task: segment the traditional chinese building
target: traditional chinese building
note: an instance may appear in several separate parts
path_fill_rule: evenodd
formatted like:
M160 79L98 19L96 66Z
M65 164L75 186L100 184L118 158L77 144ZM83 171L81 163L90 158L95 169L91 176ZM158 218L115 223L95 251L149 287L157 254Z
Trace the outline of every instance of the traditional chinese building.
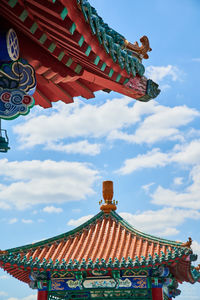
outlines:
M137 230L130 225L115 212L117 203L113 200L113 183L106 180L103 184L103 193L104 203L100 206L101 212L82 225L69 232L33 244L6 250L0 252L0 267L17 279L27 284L32 288L38 290L38 300L94 299L124 299L147 300L169 300L181 293L177 286L183 282L195 283L200 280L199 268L194 268L191 263L197 259L191 248L191 237L187 243L177 242L155 237Z
M73 102L73 97L81 96L87 99L95 97L94 92L101 90L108 92L112 90L141 101L147 101L156 97L159 93L158 85L144 76L145 69L142 63L142 59L147 59L150 48L148 39L145 35L141 39L141 46L137 43L131 44L121 35L106 24L87 0L0 0L1 27L2 33L1 37L4 41L3 51L0 51L0 87L12 89L21 89L20 76L26 63L19 58L24 59L34 68L37 85L34 95L35 104L47 108L51 106L53 102L61 100L67 103ZM1 81L2 74L5 78L7 73L7 80ZM8 34L11 27L13 34ZM18 60L22 66L17 67ZM13 85L9 85L11 78ZM12 64L17 65L12 68ZM8 73L9 65L11 69ZM3 66L6 62L7 67Z
M144 102L156 97L160 91L157 84L144 76L145 70L141 60L149 58L147 52L151 51L148 38L144 36L140 39L141 46L136 42L132 44L123 36L108 26L97 13L87 0L0 0L0 15L1 19L0 32L0 41L1 45L0 52L0 152L7 152L9 148L6 130L1 130L1 119L11 120L21 115L26 115L34 105L39 105L45 108L51 107L53 102L60 100L66 103L72 103L74 97L81 96L87 99L96 97L94 92L101 90L105 92L114 91Z

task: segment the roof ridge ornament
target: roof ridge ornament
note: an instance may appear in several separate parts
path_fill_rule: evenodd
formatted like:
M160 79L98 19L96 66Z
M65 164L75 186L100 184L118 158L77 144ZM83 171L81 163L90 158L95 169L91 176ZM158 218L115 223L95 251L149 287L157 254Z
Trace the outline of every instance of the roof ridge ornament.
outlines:
M102 206L99 208L105 213L110 213L111 211L115 211L117 208L118 201L113 200L113 193L114 195L113 188L113 182L111 181L103 181L102 187L102 191L104 200L104 204L101 203L103 202L102 200L98 203Z
M141 57L141 58L148 59L149 57L147 53L147 52L151 52L153 50L150 47L149 41L148 37L144 35L140 39L140 41L142 45L140 47L137 41L134 43L133 44L131 43L127 40L126 39L124 40L125 48L131 51L138 53Z
M4 250L0 250L0 255L7 255L8 253L8 251Z
M183 247L191 248L192 242L193 241L191 237L189 237L187 242L186 242L180 245Z

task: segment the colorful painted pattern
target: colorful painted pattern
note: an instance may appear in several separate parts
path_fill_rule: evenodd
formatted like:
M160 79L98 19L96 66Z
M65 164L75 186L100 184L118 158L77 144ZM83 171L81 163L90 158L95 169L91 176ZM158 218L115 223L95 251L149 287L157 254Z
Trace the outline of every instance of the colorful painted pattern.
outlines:
M24 60L22 59L19 61L15 61L9 64L3 64L0 69L0 118L9 120L14 119L20 115L24 115L29 114L30 108L34 106L34 100L31 95L34 93L36 86L36 81L34 69Z

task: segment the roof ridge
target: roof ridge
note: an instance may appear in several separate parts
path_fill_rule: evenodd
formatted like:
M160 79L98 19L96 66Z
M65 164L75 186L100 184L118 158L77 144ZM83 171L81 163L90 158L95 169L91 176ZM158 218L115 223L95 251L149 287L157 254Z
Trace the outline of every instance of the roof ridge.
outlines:
M168 245L179 246L181 247L183 243L175 241L162 238L153 236L154 235L147 234L134 228L134 227L125 220L117 213L113 211L112 210L111 215L115 218L124 226L129 230L142 237L153 240L154 241L160 242Z
M98 219L101 218L104 213L102 212L100 212L94 216L87 221L75 228L67 232L54 236L55 237L45 239L38 242L21 246L15 248L11 248L4 251L11 252L15 252L37 247L60 240L60 239L68 237L75 234L80 231L94 222Z

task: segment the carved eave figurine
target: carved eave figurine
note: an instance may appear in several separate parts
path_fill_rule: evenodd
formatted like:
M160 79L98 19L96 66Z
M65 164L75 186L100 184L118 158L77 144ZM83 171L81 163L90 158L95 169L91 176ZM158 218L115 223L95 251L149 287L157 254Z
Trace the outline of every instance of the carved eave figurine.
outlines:
M149 40L147 36L142 36L144 37L141 37L140 41L142 44L142 46L139 46L138 42L136 42L133 44L132 44L126 40L124 40L124 42L126 49L133 51L134 54L135 52L135 55L138 55L140 59L148 59L149 57L147 53L148 52L152 51L149 44Z

